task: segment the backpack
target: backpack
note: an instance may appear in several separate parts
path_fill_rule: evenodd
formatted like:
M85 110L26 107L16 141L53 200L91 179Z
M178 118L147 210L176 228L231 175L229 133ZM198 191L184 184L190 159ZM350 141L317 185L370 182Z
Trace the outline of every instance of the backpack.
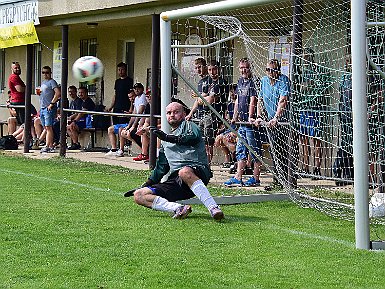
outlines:
M1 137L0 140L0 149L9 150L17 150L18 148L18 143L16 138L12 135L6 135L8 136Z
M110 116L100 115L93 115L93 127L99 129L103 130L107 130L108 128L111 124L111 120ZM95 107L95 111L102 112L104 111L105 107L104 105L96 105Z

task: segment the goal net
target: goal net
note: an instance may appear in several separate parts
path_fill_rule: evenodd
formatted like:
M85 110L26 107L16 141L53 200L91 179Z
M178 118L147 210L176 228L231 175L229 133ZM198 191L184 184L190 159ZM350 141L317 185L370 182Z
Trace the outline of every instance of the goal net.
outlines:
M313 207L330 215L346 219L354 219L353 172L353 152L351 55L350 0L307 0L295 8L292 0L206 15L172 21L172 62L175 69L172 76L172 96L182 101L191 109L198 100L192 88L214 95L212 103L191 115L191 119L201 124L207 144L214 173L213 183L220 187L237 173L234 164L242 155L236 152L241 136L229 133L229 126L238 132L241 126L251 127L247 122L238 120L236 127L230 123L234 86L240 78L239 61L247 56L251 64L252 80L255 84L262 115L262 129L256 130L255 139L262 139L262 151L253 151L252 155L257 156L262 166L260 177L261 185L247 189L248 194L264 190L266 185L273 189L282 187L292 200L305 207ZM367 30L368 55L367 60L368 144L370 162L368 180L371 189L369 197L384 190L385 167L384 158L384 119L385 25L385 1L369 1L367 5L367 19L370 24ZM278 117L278 125L274 128L269 127L269 111L276 109L260 93L261 86L272 71L268 71L270 59L277 59L280 64L280 73L288 77L289 91L283 117ZM216 61L220 76L219 86L208 79L208 91L202 90L202 76L197 59L205 59L210 73ZM247 159L242 178L244 184L253 174L253 159ZM270 76L280 88L284 78ZM211 115L212 126L207 125L206 115ZM376 223L385 223L383 218L375 218ZM240 189L234 189L234 194L238 194ZM293 22L298 24L293 30ZM212 87L220 87L217 91Z

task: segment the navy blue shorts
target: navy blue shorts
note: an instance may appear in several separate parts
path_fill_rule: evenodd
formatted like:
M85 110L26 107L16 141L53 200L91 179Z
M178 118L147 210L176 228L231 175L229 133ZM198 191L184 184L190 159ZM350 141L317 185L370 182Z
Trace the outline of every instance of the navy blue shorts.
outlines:
M320 117L319 112L314 112L316 111L310 112L305 111L300 113L300 133L303 135L311 137L319 137L320 135Z

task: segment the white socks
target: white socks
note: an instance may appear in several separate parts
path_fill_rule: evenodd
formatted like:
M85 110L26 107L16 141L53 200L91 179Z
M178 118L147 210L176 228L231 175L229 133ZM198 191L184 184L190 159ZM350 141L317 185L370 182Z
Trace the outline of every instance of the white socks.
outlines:
M183 205L176 203L167 201L166 199L159 196L158 197L157 195L152 204L152 209L156 210L161 211L167 212L174 213L178 207L180 207Z
M213 208L218 206L217 204L209 192L207 188L202 181L203 180L197 180L192 184L191 188L190 188L193 192L198 198L206 207L209 210Z

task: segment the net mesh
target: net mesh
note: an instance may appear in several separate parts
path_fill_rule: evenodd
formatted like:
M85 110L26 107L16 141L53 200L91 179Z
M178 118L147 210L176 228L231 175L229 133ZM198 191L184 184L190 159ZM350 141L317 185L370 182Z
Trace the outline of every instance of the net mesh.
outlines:
M237 82L240 76L238 68L240 58L247 57L251 63L252 78L258 93L266 73L266 65L270 59L278 59L281 66L281 73L289 77L290 91L285 112L287 118L279 120L278 129L265 128L266 138L263 142L261 153L254 152L262 163L261 186L250 190L251 193L277 180L294 201L305 207L313 207L330 215L350 220L354 219L353 172L352 144L353 140L351 95L350 18L350 1L345 0L337 1L312 0L306 2L299 9L302 13L295 15L301 26L301 50L293 50L293 1L234 10L212 15L206 15L172 22L173 64L190 83L197 87L202 79L194 68L196 58L219 61L219 71L224 85L228 84L229 89L225 90L226 98L214 96L211 109L226 108L230 111L219 111L230 126L232 96L232 84ZM368 127L369 167L370 199L374 193L382 193L385 174L384 153L384 105L383 101L385 61L384 53L385 27L378 22L384 22L385 5L384 1L367 1L367 21L374 22L367 29L368 48L367 73ZM233 168L226 168L236 160L236 136L223 127L220 120L214 115L211 120L218 125L211 127L216 140L214 145L207 141L208 147L213 146L212 167L214 171L214 183L222 184L235 173ZM198 101L187 84L174 73L173 84L173 94L190 108ZM263 108L266 112L262 124L268 126L270 107L268 101L262 100ZM176 46L190 44L203 45L224 39L226 40L211 47L204 48ZM207 114L194 113L192 119L201 124ZM244 183L251 173L246 167L254 165L247 159L243 177ZM374 218L372 222L384 224L384 218ZM215 106L216 102L225 102L220 106ZM205 137L210 132L204 130ZM260 134L256 133L255 138L259 138ZM234 129L239 133L239 126Z

